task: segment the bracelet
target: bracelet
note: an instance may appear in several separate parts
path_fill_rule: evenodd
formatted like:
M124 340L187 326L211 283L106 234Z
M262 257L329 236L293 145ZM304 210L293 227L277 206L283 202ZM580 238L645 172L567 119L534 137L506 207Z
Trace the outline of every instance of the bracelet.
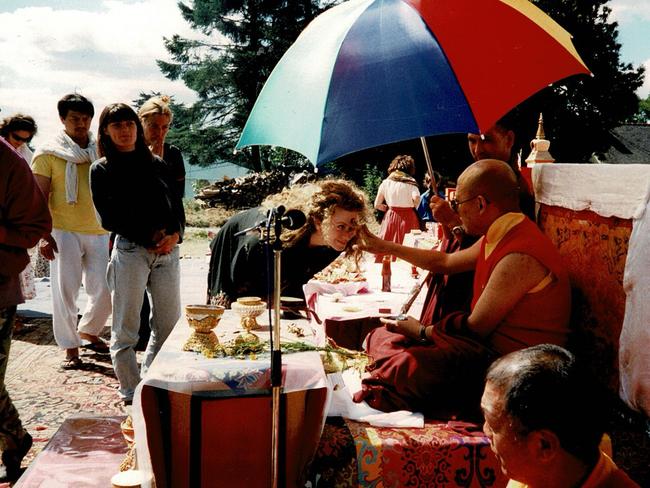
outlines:
M422 343L427 343L428 341L427 334L426 336L426 331L427 327L423 325L420 325L419 337L419 341Z

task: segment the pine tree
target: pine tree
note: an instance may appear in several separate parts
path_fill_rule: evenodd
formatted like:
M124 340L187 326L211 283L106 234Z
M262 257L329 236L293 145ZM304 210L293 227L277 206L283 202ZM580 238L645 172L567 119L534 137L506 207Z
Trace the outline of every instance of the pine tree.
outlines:
M618 40L618 24L609 20L611 9L606 5L608 1L554 0L532 0L536 5L572 34L574 46L594 76L575 76L554 84L532 97L521 106L519 138L524 142L533 139L537 127L536 123L539 113L543 111L547 138L552 141L551 151L557 162L578 163L587 161L593 152L606 149L601 145L609 139L605 136L608 131L624 122L631 120L638 111L639 100L635 92L643 83L644 67L635 68L631 65L620 60L620 44Z
M277 62L307 24L326 7L315 0L194 0L191 6L182 2L178 3L182 16L193 28L208 36L210 42L186 39L176 35L165 39L165 45L174 62L157 61L161 71L172 80L181 79L198 94L198 101L184 112L187 116L186 139L177 141L192 164L209 165L218 160L224 160L259 170L266 169L258 148L233 154L234 148L248 116L263 85Z

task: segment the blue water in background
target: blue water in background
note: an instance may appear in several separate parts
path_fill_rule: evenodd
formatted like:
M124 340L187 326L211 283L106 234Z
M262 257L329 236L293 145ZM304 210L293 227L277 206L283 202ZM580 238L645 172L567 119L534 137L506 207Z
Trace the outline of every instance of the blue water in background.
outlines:
M185 198L194 198L193 184L197 180L207 180L211 183L223 180L224 176L234 178L245 175L250 171L246 168L229 163L217 163L209 167L202 167L189 165L186 159L184 161L186 173L185 188Z

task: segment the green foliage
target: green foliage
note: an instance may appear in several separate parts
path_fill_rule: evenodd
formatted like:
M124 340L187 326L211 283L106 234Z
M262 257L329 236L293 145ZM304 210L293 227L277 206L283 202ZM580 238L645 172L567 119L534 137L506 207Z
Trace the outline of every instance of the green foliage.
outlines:
M650 94L644 99L639 100L639 108L636 114L631 118L630 122L637 123L646 124L650 123Z
M363 183L362 188L369 197L372 200L377 193L377 191L383 179L383 174L377 166L367 164L365 167L363 173Z
M634 93L643 83L645 69L621 62L617 23L609 20L611 9L606 6L607 1L600 0L589 2L578 0L532 0L536 5L572 34L574 45L593 76L575 76L554 84L538 93L520 106L517 134L526 156L528 143L534 136L539 113L543 112L547 139L552 141L551 152L558 162L586 162L593 152L607 149L601 146L607 139L608 131L633 117L638 112L638 98Z
M202 189L210 185L211 184L209 180L203 179L196 179L193 183L192 185L193 191L195 195L199 193Z
M302 30L322 9L318 0L292 0L280 1L258 0L195 0L191 3L178 2L183 17L193 28L207 36L207 41L189 40L176 35L164 40L173 62L157 61L161 70L170 80L182 79L186 85L197 93L199 100L185 111L186 118L182 121L184 132L174 141L188 157L191 164L207 166L217 160L228 161L259 171L271 167L274 153L270 153L271 161L264 158L258 147L234 153L234 148L247 118L262 87L276 63Z
M260 90L278 60L312 18L331 5L315 0L194 0L191 4L180 2L179 7L184 18L196 30L207 36L207 40L190 40L176 35L165 39L165 45L172 58L172 62L158 61L161 70L169 79L180 79L200 97L193 106L175 109L174 131L170 131L169 140L181 148L191 164L210 165L216 160L228 161L257 170L268 169L287 159L300 158L282 150L255 147L233 154L233 149ZM594 76L574 76L542 90L519 107L516 124L517 137L526 157L528 144L535 134L539 112L544 112L546 135L552 142L551 151L558 162L585 162L594 151L601 151L608 131L623 122L647 120L647 103L640 106L635 92L643 83L644 69L621 62L618 25L610 20L611 11L606 0L587 2L579 0L531 0L573 35L574 45ZM333 164L334 170L360 183L359 172L348 169L350 160L363 167L362 161L388 161L396 154L409 151L385 149L363 151L352 158L344 156L345 165ZM456 167L466 164L465 144L459 159L455 157L453 169L444 154L434 165L454 177ZM412 152L418 158L416 144Z

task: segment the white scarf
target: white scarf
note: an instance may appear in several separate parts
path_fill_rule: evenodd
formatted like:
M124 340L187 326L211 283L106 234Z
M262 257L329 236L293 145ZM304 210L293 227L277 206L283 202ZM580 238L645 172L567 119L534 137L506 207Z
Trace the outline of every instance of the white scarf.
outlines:
M89 132L89 140L86 148L82 148L75 142L71 139L65 131L61 131L54 140L47 143L37 149L34 155L35 158L43 154L48 154L53 155L66 161L65 183L66 197L67 203L74 204L77 202L78 192L78 177L77 164L91 163L98 159L96 142L93 134Z

